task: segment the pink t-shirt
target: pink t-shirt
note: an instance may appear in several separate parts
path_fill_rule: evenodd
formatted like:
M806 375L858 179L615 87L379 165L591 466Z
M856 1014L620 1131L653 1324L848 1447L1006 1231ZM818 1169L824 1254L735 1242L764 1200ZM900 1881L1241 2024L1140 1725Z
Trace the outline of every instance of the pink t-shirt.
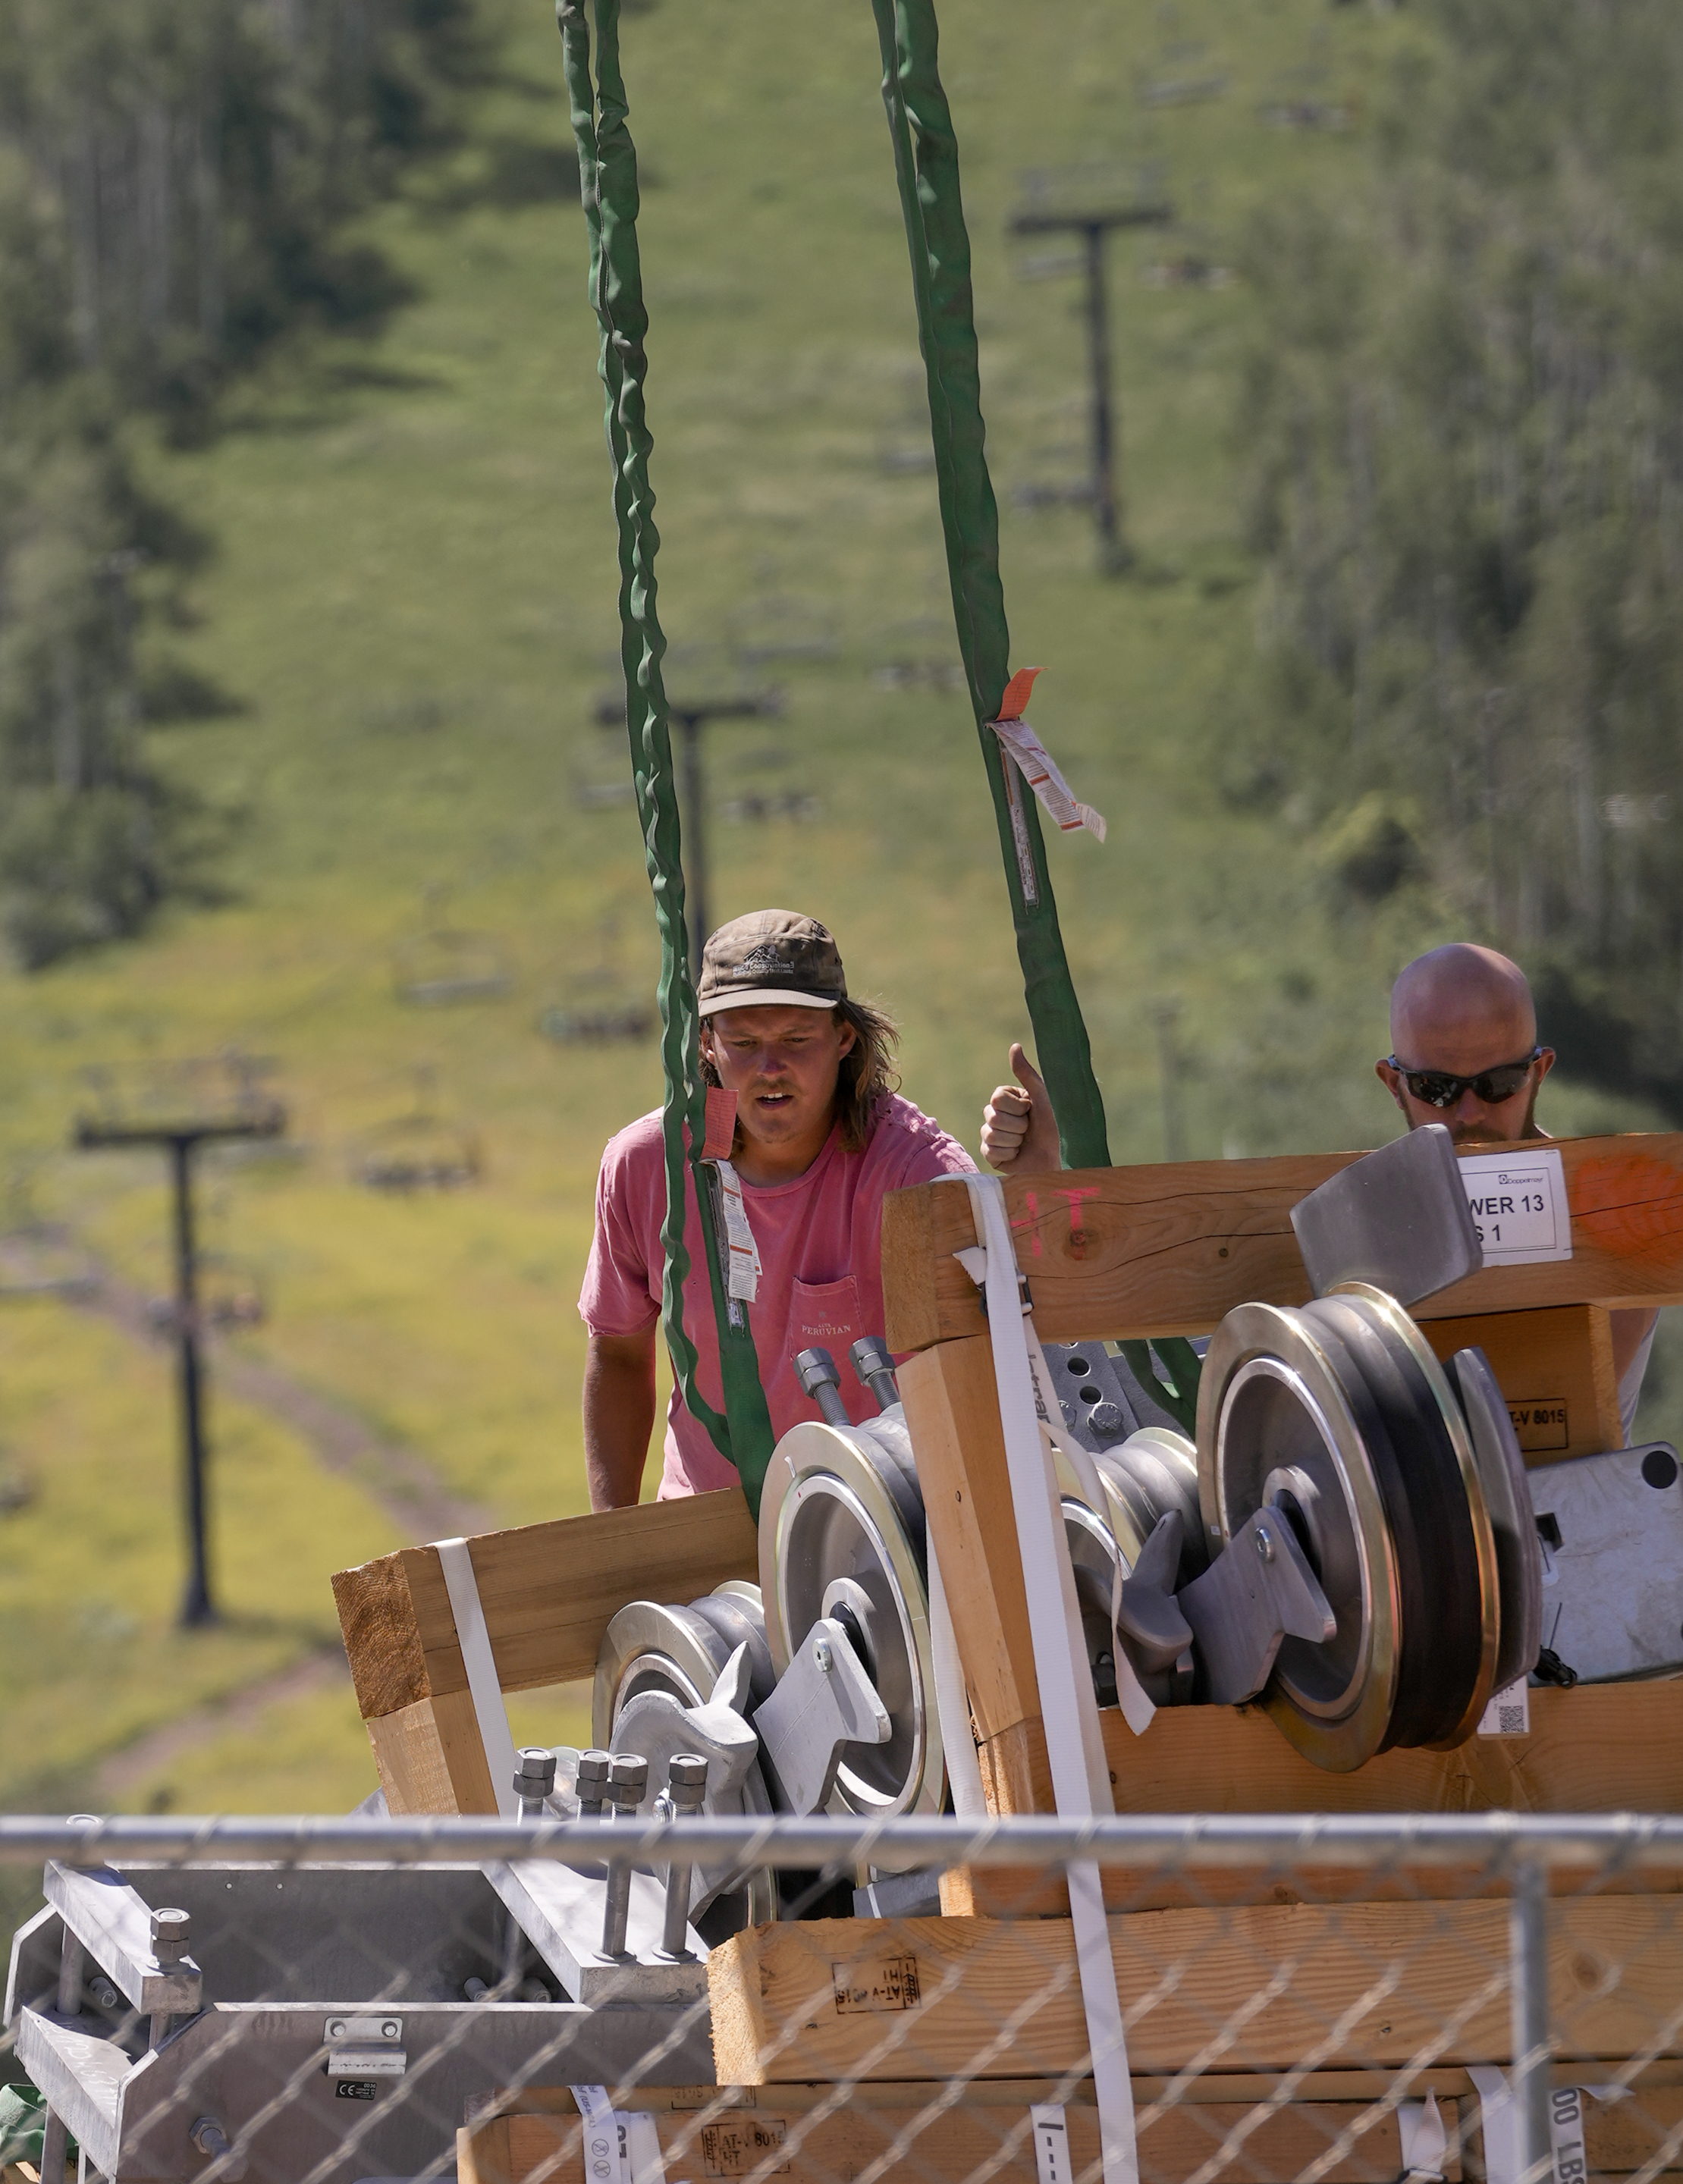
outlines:
M863 1152L846 1152L836 1129L812 1167L794 1181L764 1188L744 1181L742 1193L762 1265L756 1298L748 1309L773 1431L779 1437L797 1422L822 1415L800 1388L793 1362L797 1351L816 1346L830 1351L841 1373L843 1400L857 1423L876 1414L876 1404L852 1370L846 1352L858 1337L884 1333L880 1237L882 1201L889 1191L975 1168L966 1151L911 1103L895 1095L885 1103ZM594 1235L578 1310L593 1334L614 1336L639 1333L659 1322L666 1194L659 1112L640 1117L610 1140L603 1157L597 1189ZM736 1471L718 1454L705 1427L690 1415L675 1385L669 1407L660 1498L672 1498L735 1484ZM685 1237L693 1263L683 1292L684 1329L697 1347L699 1392L716 1408L723 1408L718 1340L691 1171L687 1170Z

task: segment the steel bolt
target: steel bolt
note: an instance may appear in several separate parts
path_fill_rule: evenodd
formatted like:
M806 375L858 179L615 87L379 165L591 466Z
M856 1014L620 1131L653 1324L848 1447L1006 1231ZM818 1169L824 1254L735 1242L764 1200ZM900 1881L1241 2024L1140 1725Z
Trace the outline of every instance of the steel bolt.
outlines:
M629 1864L621 1863L610 1867L605 1894L602 1955L610 1958L625 1958L632 1873ZM607 1790L612 1801L616 1819L630 1818L642 1802L648 1787L648 1762L642 1756L616 1753L610 1758Z
M580 1754L577 1776L577 1788L581 1817L597 1817L601 1814L611 1763L611 1755L604 1750L590 1749Z
M518 1801L518 1817L524 1821L543 1818L545 1802L554 1791L557 1763L554 1753L544 1747L522 1747L516 1754L518 1764L512 1785Z
M648 1791L648 1763L644 1757L630 1754L615 1754L611 1758L609 1773L609 1792L615 1808L616 1817L628 1816L642 1803Z
M160 1965L176 1964L187 1954L190 1945L191 1918L186 1910L175 1908L153 1909L151 1915L151 1936L154 1957Z
M1271 1563L1274 1557L1275 1550L1273 1538L1266 1525L1259 1522L1254 1528L1254 1535L1258 1553L1264 1563Z
M827 1674L832 1671L833 1664L833 1650L828 1640L821 1638L815 1643L814 1654L815 1663L820 1671Z
M1107 1436L1115 1435L1122 1429L1124 1421L1121 1408L1114 1401L1106 1398L1093 1407L1088 1419L1089 1425L1095 1433Z
M692 1887L692 1866L675 1858L667 1869L661 1953L676 1960L688 1958L685 1942ZM676 1819L699 1811L705 1797L708 1763L705 1758L696 1754L677 1754L668 1763L668 1786L663 1801Z

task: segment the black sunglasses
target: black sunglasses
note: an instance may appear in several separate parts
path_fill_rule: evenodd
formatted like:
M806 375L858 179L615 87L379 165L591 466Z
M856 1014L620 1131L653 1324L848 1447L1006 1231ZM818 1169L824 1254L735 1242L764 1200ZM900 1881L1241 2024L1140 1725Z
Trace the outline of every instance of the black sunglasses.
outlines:
M1543 1050L1540 1045L1524 1058L1470 1076L1458 1076L1440 1072L1411 1069L1400 1063L1395 1056L1388 1057L1389 1065L1397 1071L1412 1097L1435 1108L1446 1111L1457 1104L1464 1092L1470 1089L1485 1105L1500 1104L1513 1097L1522 1088Z

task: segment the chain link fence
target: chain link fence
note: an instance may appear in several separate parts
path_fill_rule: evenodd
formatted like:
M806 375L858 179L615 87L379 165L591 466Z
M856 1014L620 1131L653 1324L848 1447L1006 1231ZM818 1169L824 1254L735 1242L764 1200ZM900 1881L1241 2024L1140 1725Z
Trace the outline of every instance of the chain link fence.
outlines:
M1683 2164L1683 1821L1468 1817L852 1822L0 1820L0 1858L42 1869L44 1906L13 1940L3 2048L6 2184L45 2176L333 2184L459 2176L475 2184L875 2183L893 2176L941 2184L1194 2184L1297 2178L1303 2184L1648 2181ZM1069 1893L1101 1886L1126 2070L1094 2047L1101 1965L1078 1953ZM752 1871L778 1918L722 1936Z

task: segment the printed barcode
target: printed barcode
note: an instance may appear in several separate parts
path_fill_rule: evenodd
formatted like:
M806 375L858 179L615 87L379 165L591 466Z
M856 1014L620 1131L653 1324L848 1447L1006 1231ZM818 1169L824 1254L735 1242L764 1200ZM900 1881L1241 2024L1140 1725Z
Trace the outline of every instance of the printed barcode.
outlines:
M1520 1735L1524 1733L1525 1723L1524 1719L1525 1709L1522 1705L1502 1705L1497 1708L1498 1722L1498 1733L1502 1735Z

